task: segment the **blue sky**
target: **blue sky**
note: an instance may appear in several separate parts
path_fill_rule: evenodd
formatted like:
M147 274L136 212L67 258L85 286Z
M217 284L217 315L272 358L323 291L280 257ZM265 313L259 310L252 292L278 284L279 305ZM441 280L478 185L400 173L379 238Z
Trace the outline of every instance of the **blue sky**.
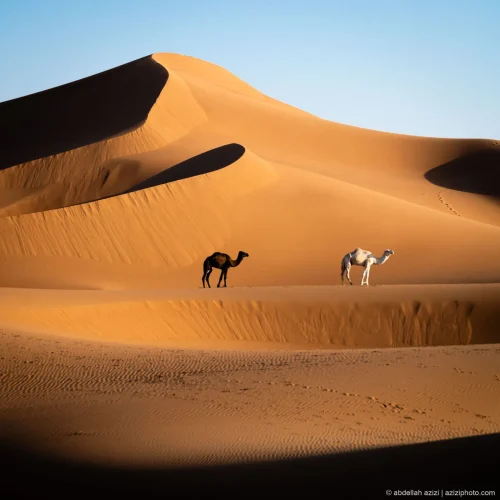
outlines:
M0 5L0 101L16 98L85 77L155 52L174 52L193 56L221 65L266 94L329 120L372 129L426 136L500 138L500 67L498 53L500 46L500 0L494 0L266 0L3 0Z

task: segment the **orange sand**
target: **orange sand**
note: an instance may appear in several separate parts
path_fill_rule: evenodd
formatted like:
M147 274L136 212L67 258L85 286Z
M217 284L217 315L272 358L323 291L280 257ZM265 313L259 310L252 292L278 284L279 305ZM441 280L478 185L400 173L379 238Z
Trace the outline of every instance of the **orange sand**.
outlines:
M400 443L410 443L500 431L498 344L500 337L500 141L427 138L377 132L329 122L265 96L224 69L194 58L171 54L156 54L74 83L0 104L0 122L9 124L0 138L0 405L1 438L8 438L71 459L143 464L188 465L299 456ZM396 252L383 266L372 267L369 288L359 286L362 268L352 268L353 287L340 287L340 259L358 246L380 255L388 247ZM240 249L251 254L238 268L228 270L228 289L216 289L220 271L213 270L211 290L201 289L202 261L216 250L236 256Z

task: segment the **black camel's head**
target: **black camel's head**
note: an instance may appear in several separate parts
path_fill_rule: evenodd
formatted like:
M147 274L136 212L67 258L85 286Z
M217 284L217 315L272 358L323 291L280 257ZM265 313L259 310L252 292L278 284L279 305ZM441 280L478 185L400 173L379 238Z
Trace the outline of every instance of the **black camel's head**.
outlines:
M243 251L239 251L239 252L238 256L242 258L249 257L249 254Z

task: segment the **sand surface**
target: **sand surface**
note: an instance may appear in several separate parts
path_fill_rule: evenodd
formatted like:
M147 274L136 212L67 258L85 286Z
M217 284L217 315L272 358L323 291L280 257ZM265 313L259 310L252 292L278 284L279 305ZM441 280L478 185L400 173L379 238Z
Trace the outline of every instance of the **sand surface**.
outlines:
M389 134L325 121L265 95L222 68L194 58L172 54L156 54L73 83L0 104L0 438L33 451L70 461L142 466L192 466L299 457L500 432L500 168L500 141L487 139L450 139ZM370 287L360 287L362 268L352 268L353 286L339 287L341 257L360 246L380 257L386 248L395 252L385 264L371 268ZM203 260L218 250L235 258L241 249L250 256L228 273L228 288L218 289L219 270L212 272L210 289L202 289Z
M493 345L420 348L366 349L337 351L261 350L171 349L105 344L45 335L21 334L5 331L1 335L2 346L0 404L3 430L23 444L71 459L104 464L177 465L219 464L307 455L500 432L500 347Z

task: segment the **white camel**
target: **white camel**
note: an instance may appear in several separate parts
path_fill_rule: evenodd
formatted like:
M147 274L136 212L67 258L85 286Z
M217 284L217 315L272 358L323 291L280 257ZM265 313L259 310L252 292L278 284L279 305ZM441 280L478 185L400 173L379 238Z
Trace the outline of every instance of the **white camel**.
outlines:
M357 248L355 250L345 255L342 260L341 265L341 272L342 286L344 283L344 274L345 274L351 286L350 273L351 266L355 265L364 267L361 282L361 286L365 285L369 285L369 279L370 269L372 265L380 265L385 263L390 256L394 254L393 250L386 249L381 257L377 258L369 251Z

